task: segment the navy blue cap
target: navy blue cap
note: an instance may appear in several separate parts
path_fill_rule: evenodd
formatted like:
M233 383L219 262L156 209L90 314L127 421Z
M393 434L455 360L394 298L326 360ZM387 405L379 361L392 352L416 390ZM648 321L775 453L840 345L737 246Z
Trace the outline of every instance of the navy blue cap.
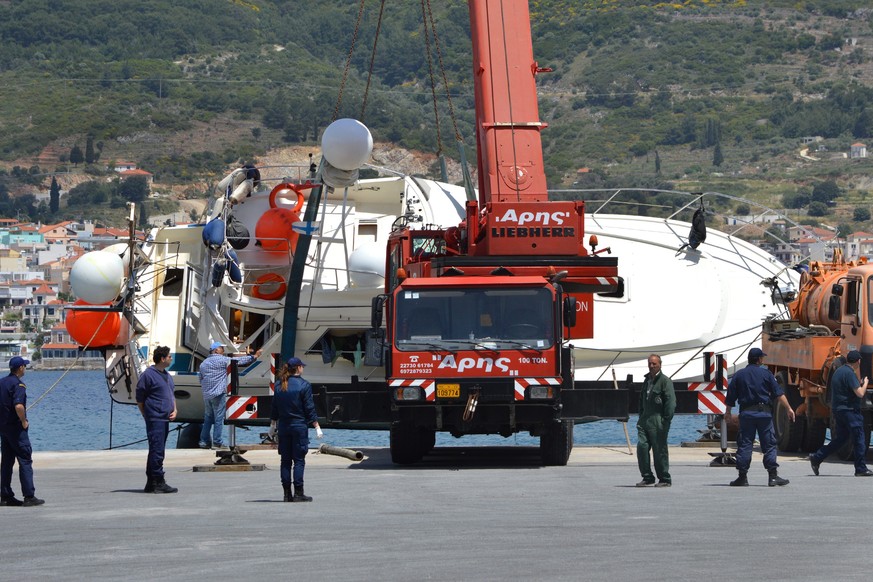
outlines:
M764 353L762 349L756 347L751 349L748 354L749 359L750 358L758 358L763 357L767 355L768 354Z
M292 367L301 366L305 367L306 365L300 358L296 357L292 357L287 360L287 364Z
M846 358L849 363L853 363L857 362L861 360L861 353L855 350L850 350L847 355Z
M21 366L25 366L30 364L30 361L20 356L16 356L10 359L9 366L11 370L19 368Z

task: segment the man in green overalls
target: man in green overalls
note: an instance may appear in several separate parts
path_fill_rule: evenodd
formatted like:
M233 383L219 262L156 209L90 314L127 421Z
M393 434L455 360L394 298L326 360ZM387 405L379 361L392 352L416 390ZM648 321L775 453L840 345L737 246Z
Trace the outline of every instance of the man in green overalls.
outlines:
M639 408L637 456L642 479L636 486L641 487L655 484L656 487L667 487L671 486L667 440L670 426L676 407L676 400L672 380L661 372L661 359L659 355L653 354L648 357L648 369L640 395ZM658 480L657 485L651 468L650 451L653 455L655 470Z

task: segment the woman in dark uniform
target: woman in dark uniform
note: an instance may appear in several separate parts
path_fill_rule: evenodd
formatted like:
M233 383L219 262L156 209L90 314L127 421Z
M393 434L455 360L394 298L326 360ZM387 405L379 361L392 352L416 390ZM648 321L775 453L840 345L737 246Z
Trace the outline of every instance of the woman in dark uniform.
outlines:
M309 442L308 429L310 425L315 428L318 438L324 436L319 425L313 400L311 384L300 376L305 365L298 357L290 357L277 375L278 385L272 400L270 435L274 437L278 431L278 451L281 458L280 475L284 493L284 501L312 501L312 497L305 495L303 477ZM293 496L291 492L292 481L294 488Z

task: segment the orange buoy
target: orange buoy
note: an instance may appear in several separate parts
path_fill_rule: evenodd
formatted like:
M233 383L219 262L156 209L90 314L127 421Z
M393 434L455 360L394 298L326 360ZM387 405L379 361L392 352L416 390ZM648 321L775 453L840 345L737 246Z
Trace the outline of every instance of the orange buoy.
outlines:
M302 208L305 201L305 198L302 191L304 189L312 188L314 186L308 183L301 185L290 183L281 183L274 187L269 196L270 208L277 208L276 199L280 197L286 197L291 192L295 192L297 197L297 202L293 208L289 209L294 212L299 212Z
M70 310L66 317L66 328L72 339L80 345L90 348L114 345L121 329L121 314L117 312ZM73 305L92 305L79 298Z
M258 221L255 228L255 237L262 248L267 251L274 252L286 252L295 247L299 234L293 230L293 224L300 220L299 215L291 210L280 208L271 208L264 213Z
M271 300L279 299L285 295L287 286L283 277L276 273L268 273L256 279L252 292L253 296L260 299Z

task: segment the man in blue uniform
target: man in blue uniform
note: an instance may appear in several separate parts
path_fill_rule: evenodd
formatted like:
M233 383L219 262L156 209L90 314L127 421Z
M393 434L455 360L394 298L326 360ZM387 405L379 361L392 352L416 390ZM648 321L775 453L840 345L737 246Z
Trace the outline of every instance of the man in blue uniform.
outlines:
M260 349L253 355L231 358L224 355L225 345L219 342L213 342L210 347L210 355L200 364L199 375L204 402L204 418L199 441L200 448L210 448L210 431L212 432L211 443L213 448L223 448L222 432L225 415L227 392L227 369L232 359L237 362L239 366L247 366L261 355Z
M37 506L43 504L44 500L35 497L32 463L32 449L28 434L29 424L26 414L26 386L21 380L30 361L19 356L14 356L9 363L11 373L0 381L0 506ZM17 459L19 466L19 477L24 501L15 498L11 485L13 470Z
M739 477L730 483L731 486L748 486L747 473L750 466L753 443L757 432L763 456L763 463L769 474L768 485L772 487L788 485L789 481L778 476L777 451L772 422L772 405L777 401L787 408L790 421L794 422L795 414L782 390L772 373L762 365L766 354L759 348L752 348L748 355L748 365L734 375L729 384L726 399L725 421L730 422L731 408L739 401L740 406L738 443L736 459Z
M636 485L640 487L655 484L655 476L652 472L650 453L654 456L655 472L658 478L657 487L670 487L672 482L669 470L669 461L667 441L670 427L676 406L675 392L671 379L661 372L661 357L652 353L648 358L648 369L640 395L639 408L637 458L642 480Z
M274 437L278 431L278 451L281 459L280 468L280 477L286 502L301 501L312 501L312 497L305 495L303 478L305 465L305 458L309 446L308 426L312 425L316 430L317 437L322 438L323 434L317 421L317 415L313 400L311 384L300 376L305 365L298 357L290 357L277 376L277 385L272 401L270 435ZM294 492L292 497L291 491L292 476L292 463Z
M166 442L169 430L169 422L175 419L177 413L174 392L174 381L166 370L170 365L172 360L169 347L162 346L155 349L153 355L154 365L146 369L139 378L136 389L136 400L140 411L145 421L149 451L148 451L146 471L148 480L143 492L150 493L176 493L178 489L169 486L165 480L163 466Z
M819 475L819 466L831 454L837 451L850 439L853 444L855 476L873 476L873 472L866 465L865 456L868 443L865 442L864 420L860 410L861 400L867 390L868 378L864 377L862 384L858 378L861 356L858 351L852 350L847 354L846 363L838 368L831 379L831 408L835 421L835 430L829 443L823 446L808 458L815 476Z

